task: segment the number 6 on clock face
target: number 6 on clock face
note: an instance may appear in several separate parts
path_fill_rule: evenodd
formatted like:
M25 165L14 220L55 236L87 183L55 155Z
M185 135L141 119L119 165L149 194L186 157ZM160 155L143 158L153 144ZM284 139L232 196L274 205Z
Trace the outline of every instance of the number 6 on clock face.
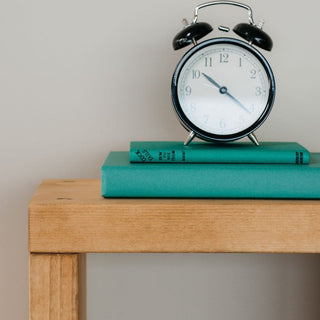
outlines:
M231 38L216 38L204 42L194 47L186 53L177 66L172 79L172 98L175 109L183 125L189 130L202 139L213 141L232 141L248 135L258 128L264 121L271 110L275 94L275 83L272 71L268 63L259 51L245 42Z

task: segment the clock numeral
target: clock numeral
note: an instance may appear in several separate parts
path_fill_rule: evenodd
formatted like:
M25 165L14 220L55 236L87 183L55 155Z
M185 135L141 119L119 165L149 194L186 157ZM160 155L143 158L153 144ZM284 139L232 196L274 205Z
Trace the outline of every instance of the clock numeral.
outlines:
M185 95L189 96L190 95L191 95L192 90L191 86L186 86L185 89Z
M192 70L192 78L195 79L199 79L201 74L200 75L200 71L198 70Z
M250 72L250 78L252 79L256 79L256 73L257 73L255 69L252 69Z
M227 53L220 53L220 63L228 63L229 61L229 54Z
M212 67L212 57L205 57L205 67Z
M224 129L226 127L226 123L224 119L222 119L221 121L220 119L219 125L221 129Z
M242 67L242 59L243 58L239 57L239 67Z
M262 90L261 87L256 87L255 95L256 94L258 96L260 96L262 94Z

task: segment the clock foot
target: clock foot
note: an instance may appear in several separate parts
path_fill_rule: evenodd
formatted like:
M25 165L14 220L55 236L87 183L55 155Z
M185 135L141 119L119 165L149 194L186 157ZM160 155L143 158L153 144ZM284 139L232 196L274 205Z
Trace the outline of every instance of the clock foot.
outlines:
M257 138L253 132L249 134L248 137L256 146L259 146L259 142Z
M185 146L189 145L189 144L194 138L196 136L194 132L192 131L191 130L187 138L184 143Z

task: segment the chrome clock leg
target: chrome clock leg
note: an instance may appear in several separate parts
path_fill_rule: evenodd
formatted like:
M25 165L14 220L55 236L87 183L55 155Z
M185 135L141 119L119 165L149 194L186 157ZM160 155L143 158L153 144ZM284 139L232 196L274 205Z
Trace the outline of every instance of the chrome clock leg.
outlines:
M189 144L194 138L196 136L194 132L192 131L191 130L187 138L184 143L185 146L189 145Z
M259 146L259 142L257 138L253 132L249 134L248 137L256 146Z

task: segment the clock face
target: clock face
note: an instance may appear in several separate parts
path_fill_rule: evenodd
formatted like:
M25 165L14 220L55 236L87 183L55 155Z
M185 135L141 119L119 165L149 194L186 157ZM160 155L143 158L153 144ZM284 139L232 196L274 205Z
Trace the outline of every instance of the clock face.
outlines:
M208 138L226 140L233 140L248 134L256 129L264 120L271 109L275 90L273 75L268 63L259 52L242 41L226 38L217 38L205 42L195 47L188 52L177 67L173 80L173 98L175 107L183 123L193 131Z

